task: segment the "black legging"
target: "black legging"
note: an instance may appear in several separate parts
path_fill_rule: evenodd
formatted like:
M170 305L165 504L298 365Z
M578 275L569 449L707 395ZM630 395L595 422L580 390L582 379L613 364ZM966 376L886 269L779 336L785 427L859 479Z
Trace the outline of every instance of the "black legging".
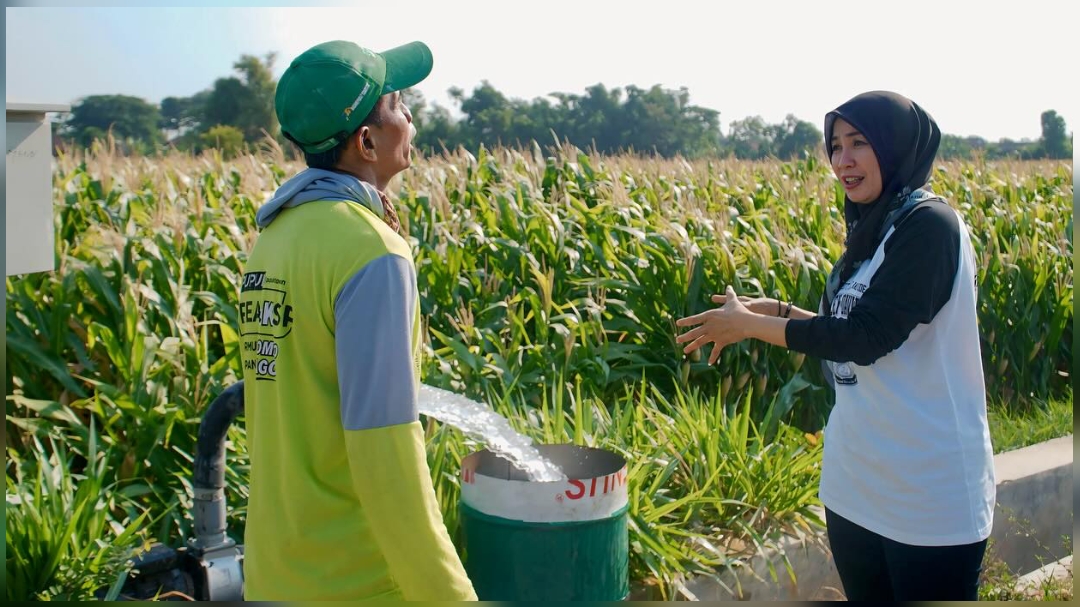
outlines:
M834 560L848 600L927 601L954 600L977 600L979 578L986 546L986 540L971 544L951 546L917 546L899 543L867 530L825 508L827 533Z

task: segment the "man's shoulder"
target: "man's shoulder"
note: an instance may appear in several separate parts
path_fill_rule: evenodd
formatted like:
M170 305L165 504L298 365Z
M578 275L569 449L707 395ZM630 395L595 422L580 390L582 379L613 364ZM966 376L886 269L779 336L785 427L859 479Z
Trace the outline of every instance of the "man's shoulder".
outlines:
M350 257L362 252L373 257L391 253L412 259L407 242L369 209L357 202L343 200L310 201L291 209L285 209L270 227L260 235L260 239L266 237L291 248L302 242L317 244L316 249L328 255L335 254L340 250L347 251Z

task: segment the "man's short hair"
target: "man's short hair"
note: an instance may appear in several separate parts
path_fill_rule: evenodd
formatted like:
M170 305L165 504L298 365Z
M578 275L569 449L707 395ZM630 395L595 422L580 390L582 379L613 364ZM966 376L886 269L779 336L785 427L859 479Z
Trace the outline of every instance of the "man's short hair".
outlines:
M303 150L306 163L309 168L331 170L340 162L345 150L362 126L380 126L382 122L382 109L385 104L379 99L357 129L334 147L324 152L312 153Z

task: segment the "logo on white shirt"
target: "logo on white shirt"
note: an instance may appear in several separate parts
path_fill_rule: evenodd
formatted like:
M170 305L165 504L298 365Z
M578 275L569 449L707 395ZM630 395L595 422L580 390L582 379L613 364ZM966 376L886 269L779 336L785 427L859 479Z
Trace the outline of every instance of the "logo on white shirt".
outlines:
M838 293L830 306L831 316L838 318L846 319L861 297L869 286L852 278ZM848 362L838 363L827 361L837 385L854 385L858 383L857 376L852 365Z

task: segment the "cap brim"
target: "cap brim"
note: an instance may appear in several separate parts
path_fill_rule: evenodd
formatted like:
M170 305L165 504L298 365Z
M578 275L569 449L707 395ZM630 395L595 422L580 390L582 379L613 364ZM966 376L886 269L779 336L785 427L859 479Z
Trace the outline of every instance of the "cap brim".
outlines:
M433 62L431 51L423 42L415 41L391 49L380 54L385 60L386 70L384 84L382 93L384 94L412 87L427 77L432 70Z

